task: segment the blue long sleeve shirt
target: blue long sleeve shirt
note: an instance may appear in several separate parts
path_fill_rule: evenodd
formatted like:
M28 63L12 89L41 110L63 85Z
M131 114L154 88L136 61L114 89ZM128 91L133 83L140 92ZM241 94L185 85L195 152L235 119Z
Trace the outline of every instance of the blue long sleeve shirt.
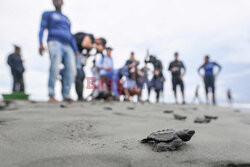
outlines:
M75 52L78 52L78 49L75 38L74 37L72 34L70 29L71 25L70 20L64 15L60 12L56 11L47 11L49 12L44 12L42 16L41 25L39 35L39 41L41 45L42 43L44 30L47 29L48 31L48 36L47 41L51 41L53 40L58 41L64 43L70 44Z
M203 74L206 76L213 76L214 74L214 67L218 67L219 68L219 72L220 72L222 67L217 63L215 62L209 62L205 64L203 64L203 65L199 67L198 71L200 74L200 70L203 69L204 69L205 73Z

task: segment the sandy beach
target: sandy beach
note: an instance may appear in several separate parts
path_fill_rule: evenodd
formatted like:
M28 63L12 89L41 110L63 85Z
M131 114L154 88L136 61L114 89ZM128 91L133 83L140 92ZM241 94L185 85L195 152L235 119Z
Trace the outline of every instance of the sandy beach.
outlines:
M91 167L95 166L108 167L118 166L125 167L143 166L152 167L176 167L180 166L197 167L213 167L250 166L250 114L246 112L241 112L228 108L216 107L204 105L184 105L162 104L140 104L111 102L113 103L91 102L66 104L62 103L56 104L50 104L43 102L28 102L16 101L6 108L0 111L0 167ZM177 130L187 129L194 129L196 132L192 139L183 146L178 151L156 152L152 151L152 146L141 144L140 140L144 138L152 132L169 128ZM212 120L209 124L195 124L193 120L206 114L220 117L216 120ZM173 114L167 114L162 112L165 110L173 110L175 113L187 116L186 121L179 121L174 119ZM109 106L110 110L105 109Z

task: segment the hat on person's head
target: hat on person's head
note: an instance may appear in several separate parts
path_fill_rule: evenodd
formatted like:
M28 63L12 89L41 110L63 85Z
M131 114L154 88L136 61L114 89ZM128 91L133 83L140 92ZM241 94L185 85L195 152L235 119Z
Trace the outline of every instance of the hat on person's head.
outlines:
M177 52L174 53L175 56L180 54Z
M134 53L135 52L131 51L131 55L134 55Z
M106 47L106 50L111 50L112 52L113 48L111 47Z

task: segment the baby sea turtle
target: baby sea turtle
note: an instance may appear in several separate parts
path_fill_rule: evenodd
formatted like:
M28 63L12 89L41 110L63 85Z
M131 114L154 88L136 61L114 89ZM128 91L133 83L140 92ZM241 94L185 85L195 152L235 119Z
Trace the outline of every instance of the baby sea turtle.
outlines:
M195 123L201 123L199 124L206 123L204 124L209 123L211 122L211 119L208 119L204 117L205 118L199 118L199 117L195 119L194 122Z
M170 114L174 112L173 110L166 110L164 111L163 112L163 113L168 114Z
M134 110L136 108L134 107L127 107L127 110Z
M215 120L218 119L218 116L216 116L205 115L203 116L207 119L213 120L211 119Z
M104 110L112 110L112 108L110 107L104 107Z
M190 140L191 138L195 133L195 132L196 131L187 129L179 131L176 131L172 129L165 129L167 130L163 130L151 133L148 137L142 140L141 139L141 143L148 143L152 145L153 145L153 150L157 152L165 151L169 150L171 151L176 150L184 144L184 142L186 142Z
M187 116L177 115L179 114L174 114L174 118L177 120L186 120Z

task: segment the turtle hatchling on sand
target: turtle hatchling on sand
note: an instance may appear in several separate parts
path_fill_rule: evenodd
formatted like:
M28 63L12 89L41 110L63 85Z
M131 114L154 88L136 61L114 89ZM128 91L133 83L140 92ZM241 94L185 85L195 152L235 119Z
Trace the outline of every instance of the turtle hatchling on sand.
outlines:
M163 130L151 133L148 137L140 141L143 143L148 143L152 145L153 145L153 150L157 152L165 151L169 150L172 151L177 149L183 145L185 141L186 142L189 141L195 133L195 131L193 130L185 129L187 130L176 131L172 129L165 129L167 130Z

